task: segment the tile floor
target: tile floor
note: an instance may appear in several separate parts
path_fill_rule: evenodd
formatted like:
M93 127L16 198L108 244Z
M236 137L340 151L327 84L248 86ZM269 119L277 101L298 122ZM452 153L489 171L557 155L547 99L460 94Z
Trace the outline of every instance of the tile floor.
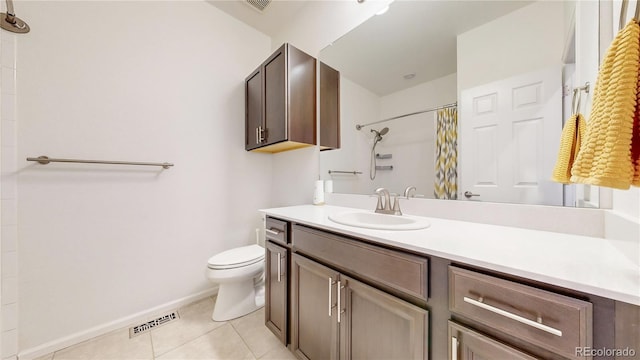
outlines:
M35 360L59 360L63 359L102 360L156 359L161 360L177 359L182 360L221 359L229 360L242 359L288 360L295 358L264 325L264 308L243 317L226 322L215 322L210 319L216 297L208 297L200 301L179 309L181 319L162 326L147 333L129 339L128 328L117 330L107 334L55 352Z

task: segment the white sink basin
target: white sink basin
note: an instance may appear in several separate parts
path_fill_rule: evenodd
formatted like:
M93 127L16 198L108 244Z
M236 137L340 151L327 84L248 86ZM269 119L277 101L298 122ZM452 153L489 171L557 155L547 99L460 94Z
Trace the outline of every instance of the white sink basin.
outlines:
M374 212L358 211L346 212L329 215L329 220L344 225L371 229L386 230L415 230L427 228L431 225L426 219L404 215L400 216L375 213Z

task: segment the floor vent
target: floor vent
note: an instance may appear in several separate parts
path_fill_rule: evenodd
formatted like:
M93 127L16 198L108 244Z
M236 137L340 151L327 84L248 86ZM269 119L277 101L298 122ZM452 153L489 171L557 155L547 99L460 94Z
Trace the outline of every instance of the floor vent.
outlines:
M152 320L136 326L129 328L129 334L130 338L132 338L146 332L150 331L150 330L165 324L179 319L179 314L177 310L165 315L164 315Z
M246 0L246 4L250 5L253 8L261 13L264 12L264 11L271 2L271 0Z

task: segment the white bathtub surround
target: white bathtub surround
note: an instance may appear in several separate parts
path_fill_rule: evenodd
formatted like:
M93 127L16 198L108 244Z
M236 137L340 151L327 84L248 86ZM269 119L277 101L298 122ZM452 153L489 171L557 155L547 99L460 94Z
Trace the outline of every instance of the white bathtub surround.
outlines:
M2 319L0 345L2 359L15 358L18 350L18 290L17 201L16 161L17 147L16 133L17 127L15 106L16 94L16 49L17 35L1 30L0 35L0 152L0 191L1 215L0 226L2 230L0 238L1 267L2 271L1 276L2 302L1 307Z
M349 235L422 253L514 275L607 298L640 305L640 282L638 278L640 267L629 259L619 248L616 240L535 230L432 218L426 219L432 223L428 229L409 231L372 230L341 225L328 219L329 214L351 211L355 209L336 206L317 207L310 205L261 210L268 215Z

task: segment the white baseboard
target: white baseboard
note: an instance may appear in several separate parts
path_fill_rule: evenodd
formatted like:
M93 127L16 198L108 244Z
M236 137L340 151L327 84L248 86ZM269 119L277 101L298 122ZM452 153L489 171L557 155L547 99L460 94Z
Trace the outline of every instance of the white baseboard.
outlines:
M43 356L101 335L103 335L112 331L130 326L152 318L155 316L167 311L179 308L209 296L217 294L218 288L215 288L204 291L163 304L150 309L133 314L101 325L96 326L74 334L48 342L44 344L28 349L20 350L17 358L21 360L30 360L38 357Z

